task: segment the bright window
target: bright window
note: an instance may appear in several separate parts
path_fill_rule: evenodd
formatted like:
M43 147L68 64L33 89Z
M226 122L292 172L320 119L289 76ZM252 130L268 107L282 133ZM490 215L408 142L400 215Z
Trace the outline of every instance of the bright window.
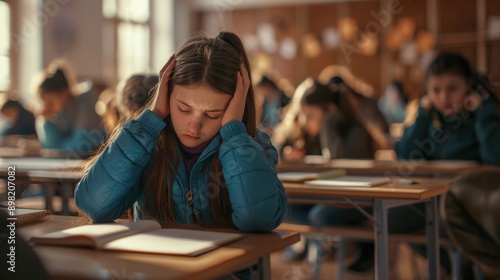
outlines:
M8 91L10 84L10 58L9 54L10 46L10 10L9 6L6 2L0 1L0 91Z
M119 81L127 78L136 73L143 73L150 72L151 68L150 61L151 52L150 43L150 0L103 0L103 15L108 21L105 28L105 38L112 43L106 43L107 47L106 52L112 68L115 69L115 76Z
M149 67L149 30L148 26L123 22L118 27L118 75L121 80L125 79L135 73L142 72L147 72Z

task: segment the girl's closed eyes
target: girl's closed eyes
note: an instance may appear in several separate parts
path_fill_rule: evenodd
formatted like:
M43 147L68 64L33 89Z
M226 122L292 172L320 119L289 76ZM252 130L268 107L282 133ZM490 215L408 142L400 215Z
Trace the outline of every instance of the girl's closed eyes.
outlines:
M218 119L223 115L221 114L206 114L207 117L211 119Z
M184 113L188 113L191 111L188 109L184 109L180 107L178 107L179 111Z
M205 116L211 119L218 119L223 115L221 114L205 114ZM189 109L178 107L178 110L183 113L187 114L191 113L191 110Z

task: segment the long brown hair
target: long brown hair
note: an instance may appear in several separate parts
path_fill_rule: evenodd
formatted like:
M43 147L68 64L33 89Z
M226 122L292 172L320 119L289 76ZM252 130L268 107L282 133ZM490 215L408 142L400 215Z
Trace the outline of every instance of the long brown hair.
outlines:
M214 38L199 35L188 39L175 53L175 66L170 76L168 93L170 98L173 89L176 85L187 86L204 85L222 94L234 95L237 83L236 77L242 63L247 69L251 82L251 73L249 61L241 40L236 34L228 32L222 32ZM146 187L144 211L144 218L151 218L163 224L176 222L172 200L172 192L174 181L181 160L177 152L177 141L170 116L167 116L164 120L167 126L161 131L151 160L144 170L142 180ZM231 218L232 210L227 189L224 180L221 163L217 153L209 162L209 178L207 183L210 209L213 221L194 221L205 224L213 222L217 226L234 226ZM256 117L253 87L250 83L246 99L244 115L242 121L245 125L248 134L254 139L256 132ZM120 130L121 126L116 129L106 144L101 148L101 152L112 142ZM152 97L148 103L134 115L138 116L145 108L151 108L154 97ZM96 161L98 155L87 164L87 169ZM159 94L158 86L154 94Z

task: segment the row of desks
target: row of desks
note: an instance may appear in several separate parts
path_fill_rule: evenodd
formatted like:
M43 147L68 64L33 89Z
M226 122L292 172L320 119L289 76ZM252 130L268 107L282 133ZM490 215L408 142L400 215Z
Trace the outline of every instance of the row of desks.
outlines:
M44 194L45 208L54 212L53 203L53 198L57 190L62 198L61 214L71 214L69 203L73 192L73 188L83 175L81 168L85 160L66 158L0 158L0 178L15 184L15 193L16 199L20 198L25 190L32 184L39 184L43 186ZM7 191L2 200L7 200Z
M375 259L376 260L375 273L375 279L389 279L389 258L388 209L422 202L426 203L427 236L428 260L428 279L439 279L439 235L438 228L439 216L438 201L440 196L445 193L449 185L456 176L470 172L485 171L500 171L500 167L481 165L476 162L464 161L385 161L341 159L324 162L318 157L314 162L309 164L299 163L281 162L278 166L279 172L298 171L322 171L334 169L345 169L348 175L373 176L380 176L392 178L391 183L370 188L338 187L332 187L328 188L294 183L284 183L290 203L335 205L344 204L356 207L372 206L374 211L371 218L374 223ZM411 179L415 184L402 183L400 179Z
M376 248L376 279L389 279L387 216L387 211L391 208L425 201L427 205L427 233L429 250L428 267L429 279L439 279L438 220L438 210L437 205L438 197L445 192L453 176L468 172L483 170L500 170L496 167L479 165L471 162L407 162L395 161L387 162L377 161L336 160L327 163L313 164L280 163L278 171L319 171L334 168L345 168L348 174L389 176L394 179L391 183L371 188L357 188L339 187L331 188L307 186L289 183L284 183L290 203L304 203L337 205L341 203L355 205L371 205L375 208L373 217L375 228L374 233ZM7 166L16 165L16 174L38 181L61 182L70 182L74 184L81 176L81 171L73 170L83 162L76 160L34 159L1 159L0 164L0 173L2 178L6 179L4 172ZM70 263L78 263L80 257L87 258L95 261L94 265L101 263L103 267L111 266L114 261L108 262L108 258L113 259L112 253L91 252L65 248L57 248L57 253L68 254L77 254L68 259L67 267L71 267ZM139 262L152 272L158 272L164 269L172 270L176 273L184 273L185 269L157 260L152 256L142 256L138 259L131 257L127 266L134 270L140 270ZM209 271L215 267L221 268L214 274L221 275L222 271L229 272L226 267L218 263L217 259L225 260L226 265L232 262L223 257L227 252L222 255L213 255L214 261L203 260L193 266L200 268L191 274L184 274L191 279L197 279L194 274ZM28 234L55 231L62 227L68 227L77 226L76 222L60 218L52 224L33 225L29 230L23 230ZM59 275L65 275L69 271L63 266L55 264L62 261L60 255L51 253L53 249L43 248L36 248L37 252L42 254L50 260L49 269ZM282 247L269 247L278 250L298 240L296 236L282 241L276 240ZM251 253L252 261L256 261L265 267L269 260ZM411 177L417 184L408 185L396 180L401 177ZM244 263L248 264L248 259L239 259L234 255L237 260L231 270ZM261 244L267 244L267 238L272 238L262 234ZM191 259L185 262L185 266L192 263ZM86 273L75 268L75 273ZM414 177L417 175L428 177L422 178ZM181 260L173 263L184 264ZM429 177L447 177L439 179ZM44 167L52 167L45 171Z
M428 279L439 279L439 236L438 229L439 216L438 197L445 192L451 180L447 179L419 178L413 178L415 184L407 185L395 180L390 183L370 188L340 187L331 187L315 186L292 183L284 183L290 203L307 204L322 204L335 206L341 204L358 207L372 206L374 215L370 217L374 224L375 258L375 273L376 279L389 279L389 254L388 209L422 202L426 202L426 207L428 258Z
M431 161L401 160L390 161L376 160L337 159L325 162L321 162L318 160L313 161L313 163L307 164L300 162L280 162L277 167L278 171L320 171L338 168L346 170L349 175L376 175L402 177L451 177L470 172L491 170L500 171L500 167L491 165L485 165L472 161L445 161L441 160Z

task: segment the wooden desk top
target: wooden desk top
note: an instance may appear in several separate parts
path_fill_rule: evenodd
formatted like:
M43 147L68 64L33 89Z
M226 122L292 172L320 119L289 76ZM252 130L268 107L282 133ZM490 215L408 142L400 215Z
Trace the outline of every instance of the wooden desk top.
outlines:
M11 158L22 157L27 156L30 152L30 151L25 149L14 147L9 147L1 146L0 149L0 157L5 158Z
M15 158L30 157L53 158L65 158L69 156L69 154L53 149L43 149L31 147L25 148L5 146L0 146L0 158Z
M33 157L29 158L0 158L0 168L5 169L9 166L16 166L16 170L24 170L28 171L37 170L48 170L71 169L76 169L80 168L85 161L80 159L60 158L46 158Z
M57 170L53 171L41 170L31 171L27 172L27 176L28 175L32 182L49 182L53 183L62 182L67 182L74 183L79 182L83 175L84 175L82 171L66 170Z
M28 172L33 171L50 171L52 172L60 170L79 170L86 161L81 159L61 158L48 158L32 157L30 158L0 158L0 178L6 178L8 175L8 167L12 166L16 166L16 178L21 178L28 179Z
M256 261L261 257L267 256L273 252L284 248L300 240L299 233L286 233L280 234L274 233L249 234L243 239L196 257L184 257L164 255L103 251L81 248L46 246L34 246L35 250L40 256L53 279L209 279L219 277L249 265ZM26 224L18 230L26 238L36 235L57 231L86 224L86 220L80 217L58 216L53 216L47 220L39 223Z
M411 176L428 176L443 175L454 176L469 172L491 170L500 171L500 166L485 165L472 161L445 161L441 160L431 161L418 161L404 160L388 161L366 160L342 159L337 159L328 162L322 163L309 164L293 162L280 162L277 167L278 172L289 171L320 171L328 169L339 168L346 169L348 174L369 175L379 175L400 176L404 177Z
M418 200L422 200L443 194L447 189L452 180L445 179L411 178L418 184L403 184L395 180L390 183L369 188L351 187L335 187L315 186L292 183L283 183L287 193L287 196L291 198L309 196L336 197L365 198L407 199Z

